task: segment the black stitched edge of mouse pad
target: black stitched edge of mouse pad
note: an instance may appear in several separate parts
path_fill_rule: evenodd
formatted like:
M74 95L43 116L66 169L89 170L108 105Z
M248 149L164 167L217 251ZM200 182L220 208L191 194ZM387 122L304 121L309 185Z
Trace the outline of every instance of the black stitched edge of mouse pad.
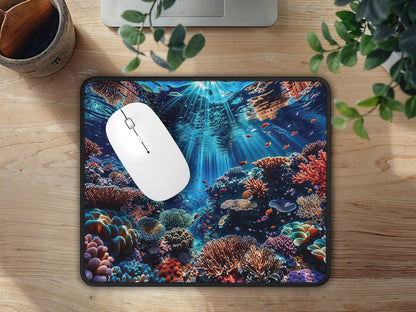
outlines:
M81 91L81 256L81 278L89 285L117 285L264 286L316 286L325 283L329 276L330 195L329 168L330 88L324 80L315 78L164 78L151 77L119 78L99 77L85 81ZM105 128L108 118L119 109L134 102L141 102L149 105L157 114L174 138L189 164L191 179L186 189L173 198L164 202L156 202L144 197L120 162L107 139Z

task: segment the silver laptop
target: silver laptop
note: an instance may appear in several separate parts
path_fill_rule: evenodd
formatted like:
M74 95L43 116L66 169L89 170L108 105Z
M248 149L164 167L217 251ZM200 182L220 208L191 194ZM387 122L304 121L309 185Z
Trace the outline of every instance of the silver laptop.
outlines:
M271 26L277 21L278 15L278 0L176 0L175 4L170 8L162 13L158 19L153 18L153 26L174 26L181 24L188 26ZM139 0L101 0L101 15L104 24L111 27L118 27L128 22L120 17L125 10L137 10L141 12L147 12L152 3L146 2ZM154 14L156 14L156 9L154 9Z

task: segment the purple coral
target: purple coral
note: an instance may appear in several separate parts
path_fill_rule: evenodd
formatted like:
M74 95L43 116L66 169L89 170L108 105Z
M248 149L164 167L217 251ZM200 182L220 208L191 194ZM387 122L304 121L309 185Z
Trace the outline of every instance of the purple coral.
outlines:
M276 237L271 237L266 240L264 244L265 247L272 249L276 252L288 258L292 258L295 254L297 250L290 237L284 236L285 235L280 235Z
M96 282L100 282L100 283L108 281L108 279L112 272L112 266L113 258L109 255L108 250L106 246L104 246L103 241L97 237L92 238L92 235L88 234L85 237L84 247L85 271L85 275L88 281Z
M286 283L317 283L323 280L325 276L323 274L313 270L305 269L303 269L299 271L291 271L286 278Z

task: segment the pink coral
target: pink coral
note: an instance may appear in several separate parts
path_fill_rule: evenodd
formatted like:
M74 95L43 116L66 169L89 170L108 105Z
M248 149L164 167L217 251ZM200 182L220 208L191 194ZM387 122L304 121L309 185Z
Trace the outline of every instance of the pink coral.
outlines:
M85 185L85 200L89 207L96 208L119 209L124 206L129 205L133 198L139 196L144 196L139 190L130 188L121 188L113 186L105 186Z
M288 258L292 258L295 254L297 250L290 237L284 236L285 235L280 235L276 237L271 237L266 240L264 244L265 247L272 249L276 252Z
M88 234L85 236L84 247L85 271L85 275L88 281L97 282L106 282L111 274L112 268L111 270L113 259L108 253L107 248L99 237L92 238L92 234Z
M312 182L312 185L318 185L319 187L316 191L320 198L324 200L326 199L327 184L326 179L326 172L327 154L320 149L318 158L313 155L308 156L309 162L308 164L300 164L298 168L302 170L292 177L293 183L297 183L302 184L307 181Z

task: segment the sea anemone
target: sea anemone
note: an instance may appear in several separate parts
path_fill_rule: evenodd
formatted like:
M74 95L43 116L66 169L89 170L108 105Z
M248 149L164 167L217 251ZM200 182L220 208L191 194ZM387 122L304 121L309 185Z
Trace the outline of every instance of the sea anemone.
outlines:
M153 243L158 242L165 232L165 227L156 219L148 217L145 217L140 219L137 223L138 231L139 235L139 239L145 242L149 243Z
M168 210L162 211L159 217L160 222L164 225L167 230L177 227L185 228L190 226L193 219L191 215L189 214L183 209L182 209L173 208Z

